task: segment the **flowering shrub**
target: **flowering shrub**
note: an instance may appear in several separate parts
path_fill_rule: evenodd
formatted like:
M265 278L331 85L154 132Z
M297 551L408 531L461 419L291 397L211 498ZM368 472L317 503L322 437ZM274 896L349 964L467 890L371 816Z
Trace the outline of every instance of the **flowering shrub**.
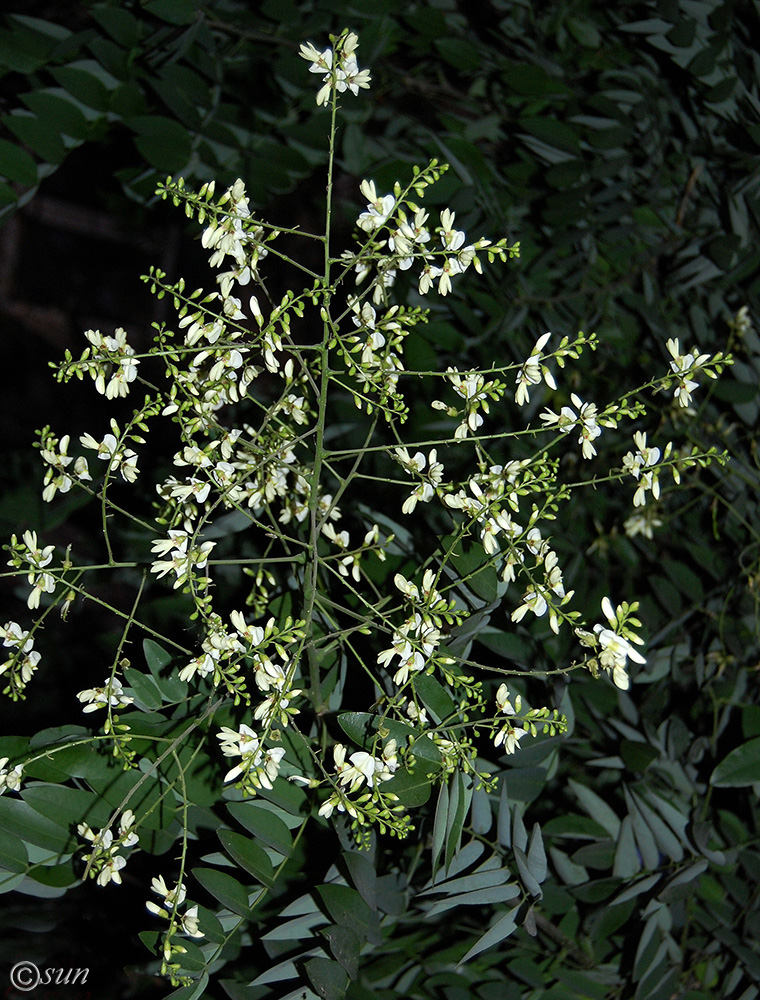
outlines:
M500 790L494 776L500 761L567 732L566 707L520 665L482 657L473 644L496 610L506 608L515 632L537 629L546 643L565 635L573 654L556 659L554 679L584 675L625 692L632 671L647 663L634 594L602 598L600 621L586 621L566 583L557 538L574 493L587 486L632 490L633 519L661 492L661 481L721 458L711 449L647 446L649 394L667 391L686 410L702 376L715 378L729 358L664 344L662 374L612 401L593 403L571 390L583 375L566 371L597 344L594 335L541 335L525 361L459 369L443 356L435 369L411 364L426 324L466 275L519 257L519 245L482 237L469 241L451 209L425 210L424 199L447 169L435 159L384 193L365 179L353 246L336 248L333 221L334 147L341 96L358 96L372 81L357 63L358 37L345 31L325 49L304 43L300 52L322 84L315 100L330 118L325 227L320 234L280 228L254 216L241 179L217 196L213 181L192 193L179 177L158 190L200 226L217 287L192 289L155 268L143 278L158 298L170 298L175 318L156 327L153 348L138 357L121 328L111 336L88 330L89 345L78 359L68 352L57 373L60 382L89 377L122 416L74 443L49 427L40 432L44 501L79 489L101 505L104 563L93 566L27 532L6 547L33 618L28 625L9 620L0 631L9 656L0 668L10 698L23 699L44 654L45 621L95 597L86 581L100 568L126 574L136 585L131 609L110 608L123 624L111 668L101 687L83 688L71 709L105 716L97 733L65 725L48 742L23 741L0 765L9 816L42 790L61 804L62 831L51 856L35 865L120 884L128 850L170 855L153 881L148 911L169 925L145 937L161 974L199 997L233 937L240 946L288 877L288 865L304 832L330 820L353 845L372 851L379 835L408 838L433 788L439 791L432 832L432 876L464 864L461 837L468 809L479 810L476 833ZM501 865L486 902L509 902L509 910L461 956L462 963L529 922L547 867L540 831L514 839L518 882ZM318 995L342 996L338 966L351 976L361 947L343 934L326 966L285 964L279 979L305 978ZM175 454L150 485L152 515L129 499L143 481L147 444L156 424L170 425ZM142 612L150 595L174 592L181 598L182 628L169 621L160 632ZM298 271L304 282L275 300L266 273L280 267ZM210 823L215 814L223 854L196 856L199 830ZM604 435L619 442L620 460L612 469L597 465L597 445ZM281 248L299 240L320 250L321 268ZM350 931L333 890L322 899L340 932ZM119 530L137 538L139 558L119 558ZM145 663L124 655L140 636ZM50 778L49 761L64 769L65 781ZM532 392L549 403L536 415ZM654 517L629 531L652 531ZM361 909L352 896L348 925ZM346 888L334 875L325 890ZM623 453L631 433L637 450Z

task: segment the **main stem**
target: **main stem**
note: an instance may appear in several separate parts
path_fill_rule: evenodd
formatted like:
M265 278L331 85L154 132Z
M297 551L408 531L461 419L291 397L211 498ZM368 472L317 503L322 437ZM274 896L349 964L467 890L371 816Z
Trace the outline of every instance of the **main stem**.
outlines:
M324 440L330 372L328 347L332 333L329 315L331 262L330 242L337 103L337 90L333 87L331 103L331 115L326 195L326 215L324 239L324 266L322 284L323 335L317 358L319 392L313 469L310 482L309 505L310 540L308 557L304 577L304 603L303 616L306 623L305 642L307 646L312 704L317 717L322 714L325 707L322 702L319 664L313 631L313 620L319 572L318 543L321 526L319 515L320 482L323 464L326 456Z

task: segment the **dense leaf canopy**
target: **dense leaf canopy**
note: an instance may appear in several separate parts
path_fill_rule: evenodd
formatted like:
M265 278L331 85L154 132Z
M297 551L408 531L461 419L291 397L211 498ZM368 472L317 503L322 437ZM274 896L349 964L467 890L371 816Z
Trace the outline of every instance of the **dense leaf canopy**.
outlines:
M154 189L170 173L197 187L214 178L218 191L242 176L256 213L292 229L318 226L324 195L325 124L297 46L351 26L373 75L371 100L346 102L337 141L336 233L348 240L366 176L386 191L431 157L450 164L427 207L452 206L464 228L521 243L520 259L464 285L408 341L415 368L521 363L542 333L596 332L600 347L582 358L583 393L602 402L667 366L666 340L734 354L736 364L699 392L688 414L663 395L650 408L649 434L728 451L730 462L694 473L685 489L663 488L651 536L625 530L633 508L627 491L589 491L558 515L554 545L588 614L607 593L639 598L648 658L628 692L589 678L535 679L571 657L568 640L543 626L514 625L496 599L496 574L466 545L456 553L485 612L450 643L523 672L517 687L566 713L569 732L541 738L502 760L498 787L488 792L462 773L435 785L420 748L417 772L397 792L418 809L415 835L400 843L378 835L367 852L310 812L307 791L284 781L250 801L217 802L219 775L195 765L191 749L160 762L156 783L92 751L85 725L60 727L57 699L99 679L118 641L97 609L48 628L64 652L19 707L4 709L0 758L37 756L22 794L0 797L0 884L8 895L6 964L30 955L42 965L91 965L124 998L155 988L157 931L130 945L132 927L148 927L144 886L176 848L177 816L160 789L181 774L187 790L192 898L199 899L203 941L186 938L183 971L199 978L176 998L429 998L499 1000L599 997L753 999L760 989L758 807L760 781L758 427L760 412L760 339L754 329L760 288L760 17L755 3L711 0L627 0L623 3L397 0L358 5L324 0L148 0L104 3L20 4L0 22L0 216L9 234L18 223L39 240L40 207L51 197L120 220L121 233L167 226ZM25 460L39 420L8 387L16 441L6 445L6 488L0 511L4 537L39 525L95 562L92 520L68 498L38 517L40 467ZM103 828L125 801L145 819L135 886L82 886L76 825ZM149 640L132 652L124 680L142 706L145 739L173 739L183 723L170 712L180 698L172 649ZM3 286L8 365L44 350L28 308L36 293L18 277ZM123 326L145 324L146 307L125 294L97 306ZM173 280L197 266L196 248L173 216ZM182 622L183 598L167 592L148 605L148 623ZM363 747L376 716L345 713L338 722L345 736ZM431 713L450 714L450 694L434 681L424 699ZM430 412L423 392L408 419L419 435ZM121 607L126 576L95 594ZM80 243L58 265L75 287ZM16 617L17 593L7 586L0 621ZM79 352L80 332L64 328L58 347ZM35 282L51 281L32 255L9 267L33 266ZM292 609L282 593L273 612L283 622ZM209 984L204 946L218 955ZM49 389L29 388L44 413ZM272 277L276 298L289 286L285 275ZM129 963L133 971L115 983L113 969ZM561 466L568 481L579 471L569 458ZM430 530L419 510L409 529ZM338 687L338 662L323 664Z

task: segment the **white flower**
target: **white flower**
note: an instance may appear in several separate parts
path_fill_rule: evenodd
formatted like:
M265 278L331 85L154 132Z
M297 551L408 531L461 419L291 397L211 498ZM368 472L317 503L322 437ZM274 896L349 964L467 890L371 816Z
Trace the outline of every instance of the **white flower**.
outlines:
M154 553L170 557L154 561L151 565L151 572L156 574L160 578L172 571L176 577L173 587L177 589L186 583L193 568L202 569L207 565L208 555L216 543L212 541L207 541L191 546L188 532L183 529L170 529L168 538L154 541L151 546Z
M428 503L434 495L433 487L428 483L420 483L413 491L405 501L402 506L402 513L408 514L413 512L418 502Z
M302 693L301 689L294 689L285 694L275 692L258 705L254 712L254 718L266 727L278 720L285 729L288 725L291 716L298 714L298 709L290 707L290 702Z
M125 481L130 483L135 481L139 471L136 466L138 455L130 448L120 449L117 440L118 428L113 420L111 424L115 432L106 434L100 443L89 433L80 436L80 441L83 446L97 452L98 458L109 462L109 471L118 470Z
M507 723L499 730L494 739L494 745L497 747L503 744L506 754L513 754L519 747L519 740L529 732L525 728L516 727L511 723ZM496 701L499 712L511 716L518 715L521 711L522 707L521 696L517 696L514 701L514 706L510 698L509 691L506 684L501 684L497 692Z
M177 482L171 489L171 496L184 502L192 497L197 503L204 503L208 496L211 484L207 479L205 482L192 477L183 483Z
M646 502L646 493L650 490L655 499L659 499L660 491L658 473L654 468L660 458L660 448L646 446L646 433L638 432L634 433L634 441L637 447L636 453L628 452L623 458L623 466L638 482L638 486L634 496L634 506L644 506Z
M11 648L15 647L22 652L29 652L33 647L33 640L30 633L23 631L17 622L7 622L4 627L0 628L0 635L3 639L3 645Z
M120 855L111 855L105 860L104 860L97 876L97 883L102 886L106 885L111 881L117 884L122 884L122 878L120 872L126 865L126 859Z
M529 401L529 387L539 385L543 379L550 388L556 390L557 386L553 377L546 366L541 364L541 352L551 335L548 331L538 339L529 357L519 370L516 378L517 388L515 394L515 400L520 407Z
M594 626L594 631L601 649L599 660L601 666L611 674L613 681L618 688L625 690L629 689L630 681L626 672L627 658L637 663L642 664L646 663L646 659L637 651L629 640L616 632L618 620L617 615L608 597L602 599L602 610L612 628L598 624Z
M388 241L389 249L400 256L397 265L401 270L407 270L412 266L416 246L429 242L430 234L425 225L428 215L424 210L420 209L415 212L414 222L410 222L404 218L397 230L393 232Z
M328 819L336 808L340 812L346 812L353 818L357 817L356 809L351 805L350 801L343 796L340 792L336 792L319 808L319 815Z
M184 883L179 883L169 890L162 875L152 879L151 890L160 897L163 902L159 905L150 900L146 902L146 908L152 913L163 918L169 918L171 912L175 911L184 903L186 896L186 888ZM198 905L193 905L179 919L179 930L191 937L203 937L203 933L198 930Z
M136 833L131 829L135 820L133 810L126 810L120 818L119 837L115 842L111 829L104 829L95 834L86 823L80 823L77 828L80 835L93 844L93 851L84 857L97 879L98 885L105 886L111 881L120 884L122 880L120 872L126 864L126 859L116 853L122 847L131 847L138 843L139 839Z
M390 740L384 747L380 759L365 751L357 751L350 756L351 766L345 767L345 748L338 744L334 750L337 771L339 775L339 780L342 785L350 785L350 792L354 791L365 783L371 788L378 784L391 778L398 767L398 762L396 756L396 740ZM339 746L341 751L335 752Z
M514 611L511 616L511 620L518 623L524 617L528 610L532 611L537 617L541 617L546 612L548 605L541 586L527 590L523 597L523 604Z
M428 718L426 708L419 708L415 702L410 699L407 704L406 709L406 713L410 720L423 727L428 724Z
M339 42L337 54L330 47L321 51L311 43L301 43L299 55L311 63L309 71L323 76L323 85L317 95L316 102L318 106L326 105L329 101L333 86L340 93L350 90L356 96L360 88L368 89L372 78L368 70L359 70L355 54L359 42L355 33L348 33Z
M124 707L134 702L134 698L124 695L122 685L118 678L114 677L105 679L103 687L80 691L76 696L84 705L83 712L89 713L108 706L115 708Z
M701 370L701 366L711 358L708 354L700 354L696 348L692 349L690 353L684 355L680 353L679 339L667 340L666 346L673 359L670 364L671 369L676 377L676 387L674 391L674 396L681 407L688 407L691 401L691 394L698 386L698 382L689 376L697 374ZM704 372L712 377L715 376L710 372Z
M215 650L211 652L205 652L196 657L180 670L179 679L184 682L190 681L196 673L203 677L213 674L217 664L218 654Z
M162 875L152 879L151 887L152 891L162 898L162 905L167 909L171 910L181 906L185 899L186 895L186 888L184 883L180 883L169 890ZM156 905L148 902L147 907L153 912L158 912Z
M247 791L252 794L257 788L271 789L278 774L285 749L279 748L264 750L256 733L247 724L242 724L237 732L225 727L216 735L221 741L221 749L225 756L241 758L241 762L226 773L224 783L234 780L242 775L242 783Z
M571 401L578 410L578 414L569 406L562 407L559 415L548 409L540 415L541 420L548 426L556 425L562 433L569 433L574 426L580 426L581 432L577 442L581 445L584 458L589 459L596 455L596 450L592 443L601 433L601 428L597 423L597 409L595 404L585 402L573 392L571 396Z
M623 524L624 531L629 538L633 538L641 535L648 539L652 539L654 530L655 529L662 526L663 521L653 513L652 508L647 508L645 512L640 514L634 514L625 520Z
M0 664L0 675L13 670L14 681L19 690L23 689L30 681L40 662L41 654L33 649L33 639L30 633L24 632L16 622L8 622L4 627L0 627L0 636L3 640L3 645L12 651L11 656L4 662ZM39 590L35 589L31 594L39 594Z
M497 747L503 744L506 754L513 754L519 747L519 741L527 734L527 730L507 724L499 731L494 739L494 745Z
M232 611L230 614L230 619L238 634L243 638L252 646L258 646L264 641L264 629L259 626L254 626L246 623L242 611Z
M521 696L517 695L513 706L510 696L509 690L506 684L502 683L497 691L496 700L498 710L504 714L513 716L520 713L522 707Z
M734 322L737 333L740 337L744 336L752 327L752 322L749 313L749 307L746 304L739 309L734 318Z
M33 531L25 531L22 537L26 550L24 557L34 569L41 569L48 565L52 560L52 555L55 549L55 545L49 545L43 548L38 547L37 533Z
M31 610L39 607L42 592L52 593L56 586L54 577L49 572L44 572L44 568L50 564L55 547L51 545L41 549L38 545L36 532L26 530L22 537L22 544L17 547L18 555L29 564L30 570L27 579L32 588L27 600L27 605ZM11 560L8 565L19 565L17 561ZM12 544L17 545L15 535Z
M418 290L420 295L426 295L432 286L434 279L441 274L441 270L433 265L429 260L424 266L419 276L418 283Z
M332 66L332 49L326 48L320 52L311 42L300 44L299 55L313 64L309 67L309 72L316 73L322 73L329 72Z
M10 760L7 756L0 759L0 796L7 791L18 791L21 784L23 773L23 765L19 764L10 769L6 766Z
M62 493L68 492L73 481L66 471L67 467L72 461L72 457L67 454L70 436L66 435L59 441L50 435L44 442L40 454L42 459L50 467L46 470L44 482L43 500L50 502L58 490Z
M618 688L625 690L629 688L630 682L626 670L627 657L630 657L634 662L645 663L646 661L631 645L628 641L611 630L600 625L595 625L594 629L602 649L599 659L602 666L612 673L613 681Z
M463 421L456 430L454 436L458 440L463 440L469 432L476 432L483 423L483 418L478 409L489 412L489 406L484 378L481 373L472 371L465 373L463 377L456 368L448 367L445 375L454 390L466 403ZM434 400L432 404L433 408L446 410L451 417L459 414L455 408L449 408L442 401Z
M374 182L365 179L361 182L360 189L362 193L368 201L367 209L357 218L357 226L370 233L384 224L392 213L395 205L395 200L392 194L378 196Z
M359 70L354 50L358 47L358 39L355 33L351 32L345 36L340 52L340 59L336 74L336 84L338 92L344 92L348 88L356 97L360 88L368 89L372 78L368 70Z
M228 782L239 776L245 769L243 764L250 762L258 763L260 759L259 739L256 733L246 724L242 724L237 732L224 726L216 737L222 741L221 748L224 755L232 757L241 756L242 763L234 767L225 775L224 782Z
M407 471L414 472L421 472L425 466L425 457L423 453L418 451L411 458L406 447L397 447L395 450L395 455L397 459Z
M425 475L424 481L419 484L402 505L402 513L410 513L415 509L417 502L427 503L434 496L435 490L442 480L444 471L444 465L437 460L437 449L429 451L428 460L428 471ZM422 474L427 460L421 451L410 457L407 448L399 447L395 449L395 457L409 474Z
M445 208L440 214L441 225L440 234L441 242L445 249L451 251L459 250L463 245L465 241L466 235L463 231L454 230L453 226L456 214Z
M96 390L108 398L121 397L128 395L129 386L136 378L139 361L134 355L134 350L126 342L126 332L121 328L117 328L113 337L103 336L99 331L87 330L85 336L93 346L87 366L90 374L95 381Z
M435 279L439 279L437 291L440 295L445 296L452 290L452 276L462 273L464 269L456 256L444 258L442 265L438 266L428 263L424 267L419 280L419 292L424 295L429 289Z
M394 633L393 647L379 655L377 662L383 665L389 662L393 655L399 655L400 665L394 677L394 682L398 685L405 684L410 674L420 672L440 643L441 633L432 623L416 612L409 620Z
M322 527L322 534L332 542L340 549L344 550L348 548L350 544L350 538L349 533L345 530L337 532L333 524L327 522Z
M188 909L181 919L181 928L184 933L191 937L200 938L204 936L203 932L199 930L198 910L198 906L194 905Z
M119 836L123 847L129 847L133 846L139 842L138 835L131 829L135 821L135 816L132 810L128 809L123 812L119 824Z

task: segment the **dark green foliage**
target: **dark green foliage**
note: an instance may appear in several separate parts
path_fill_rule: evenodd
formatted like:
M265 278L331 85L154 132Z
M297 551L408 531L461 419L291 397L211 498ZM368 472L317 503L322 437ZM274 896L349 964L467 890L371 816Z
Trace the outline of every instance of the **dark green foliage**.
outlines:
M641 427L663 443L680 432L694 445L728 448L731 462L696 476L687 492L664 488L653 540L624 534L631 496L585 493L585 507L560 512L554 544L568 562L571 585L597 605L602 594L642 595L648 661L628 694L582 676L554 693L574 726L565 740L547 738L504 762L499 791L489 796L460 775L432 790L437 750L423 737L413 745L418 768L394 789L406 804L425 805L413 838L358 854L312 819L303 838L307 796L292 785L212 812L217 776L184 768L197 844L190 868L206 942L218 949L217 970L232 998L508 998L755 998L760 980L758 805L760 726L756 676L760 653L757 423L760 415L760 337L730 321L744 304L757 322L760 285L760 142L756 5L718 2L526 3L383 2L363 5L152 0L146 3L85 4L88 26L72 30L20 14L6 15L0 34L0 72L6 93L0 143L0 198L5 218L25 204L74 148L130 137L118 177L129 197L147 201L166 172L223 185L241 175L261 208L275 201L287 217L304 218L319 204L324 134L296 44L350 24L359 34L377 100L349 107L340 147L341 164L357 183L340 191L349 219L364 175L387 186L429 154L453 166L435 197L450 197L464 225L521 240L522 259L503 286L487 279L454 304L457 324L432 316L426 334L462 368L473 358L521 360L543 331L596 330L602 345L587 365L584 393L600 401L617 394L621 371L649 377L666 367L665 339L734 352L737 362L717 384L700 387L692 420L666 402ZM81 873L72 860L77 823L104 826L138 776L76 746L38 758L22 796L0 798L0 892L28 886L51 900L75 885ZM508 613L494 606L469 638L492 662L539 673L572 656L560 637L511 625ZM183 686L166 672L171 653L149 641L125 676L141 706L154 710L183 698ZM141 845L158 856L169 849L173 814L149 787L137 802L154 839ZM437 722L456 711L445 689L429 678L419 686L428 712ZM495 601L495 573L472 556L470 587L483 603ZM379 723L371 714L345 713L336 721L358 746ZM173 995L178 1000L225 995L203 977ZM37 749L75 742L82 729L34 737ZM27 756L26 740L2 738L0 756ZM185 973L200 976L200 948L189 940ZM147 738L171 739L175 731L155 715ZM161 763L163 782L177 780L169 758ZM405 744L412 729L390 734Z

